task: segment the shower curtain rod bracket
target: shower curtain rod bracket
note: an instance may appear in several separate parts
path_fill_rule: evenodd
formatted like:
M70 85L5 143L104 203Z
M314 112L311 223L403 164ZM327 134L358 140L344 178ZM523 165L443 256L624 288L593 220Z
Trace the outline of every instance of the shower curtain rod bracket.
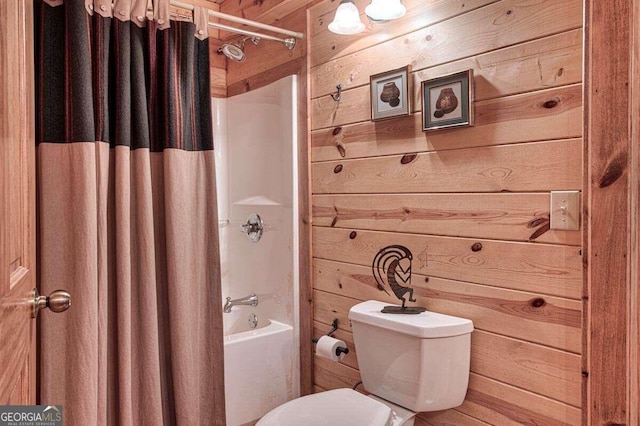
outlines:
M290 38L286 38L283 43L287 49L292 50L295 48L296 44L296 39L292 37Z

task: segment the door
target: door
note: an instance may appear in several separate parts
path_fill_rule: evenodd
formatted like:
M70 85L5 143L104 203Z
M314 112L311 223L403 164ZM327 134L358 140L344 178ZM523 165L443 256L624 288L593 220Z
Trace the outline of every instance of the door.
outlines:
M36 322L32 317L32 290L35 286L35 175L33 45L32 0L0 0L0 405L35 404L35 330Z

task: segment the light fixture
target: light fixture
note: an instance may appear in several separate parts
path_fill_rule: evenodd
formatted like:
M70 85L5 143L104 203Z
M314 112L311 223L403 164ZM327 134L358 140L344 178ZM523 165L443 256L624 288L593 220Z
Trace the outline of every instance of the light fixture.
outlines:
M346 35L351 35L360 33L365 30L365 24L360 19L359 12L356 6L352 0L342 0L337 10L333 21L328 26L329 31L337 34Z
M401 0L372 0L370 4L365 9L365 14L373 21L386 21L399 18L405 15L406 9L401 2Z

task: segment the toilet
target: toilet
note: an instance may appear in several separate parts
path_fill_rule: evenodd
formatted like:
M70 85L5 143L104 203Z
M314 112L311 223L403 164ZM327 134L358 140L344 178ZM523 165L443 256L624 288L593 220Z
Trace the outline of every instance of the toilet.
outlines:
M470 337L474 327L471 320L430 312L424 312L416 315L380 313L386 303L375 301L366 301L352 307L349 313L363 386L370 395L366 396L352 389L338 389L301 397L276 407L258 421L258 426L315 426L339 424L353 426L413 426L415 415L419 412L444 410L461 405L466 394L470 367Z

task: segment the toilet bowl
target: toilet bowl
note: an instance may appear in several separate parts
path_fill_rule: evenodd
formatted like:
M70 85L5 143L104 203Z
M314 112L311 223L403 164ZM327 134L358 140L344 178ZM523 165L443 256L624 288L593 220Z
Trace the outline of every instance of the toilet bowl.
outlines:
M262 426L333 426L338 425L361 426L412 426L415 413L397 406L374 396L366 396L356 391L344 388L327 391L298 398L281 405L268 413L256 424Z
M340 424L352 426L412 426L417 412L445 410L461 405L467 392L470 361L470 336L474 326L471 320L426 311L417 315L381 313L386 303L377 301L367 301L354 306L349 313L363 386L371 395L367 396L350 389L336 389L298 398L281 405L268 413L258 422L258 426L326 426Z

